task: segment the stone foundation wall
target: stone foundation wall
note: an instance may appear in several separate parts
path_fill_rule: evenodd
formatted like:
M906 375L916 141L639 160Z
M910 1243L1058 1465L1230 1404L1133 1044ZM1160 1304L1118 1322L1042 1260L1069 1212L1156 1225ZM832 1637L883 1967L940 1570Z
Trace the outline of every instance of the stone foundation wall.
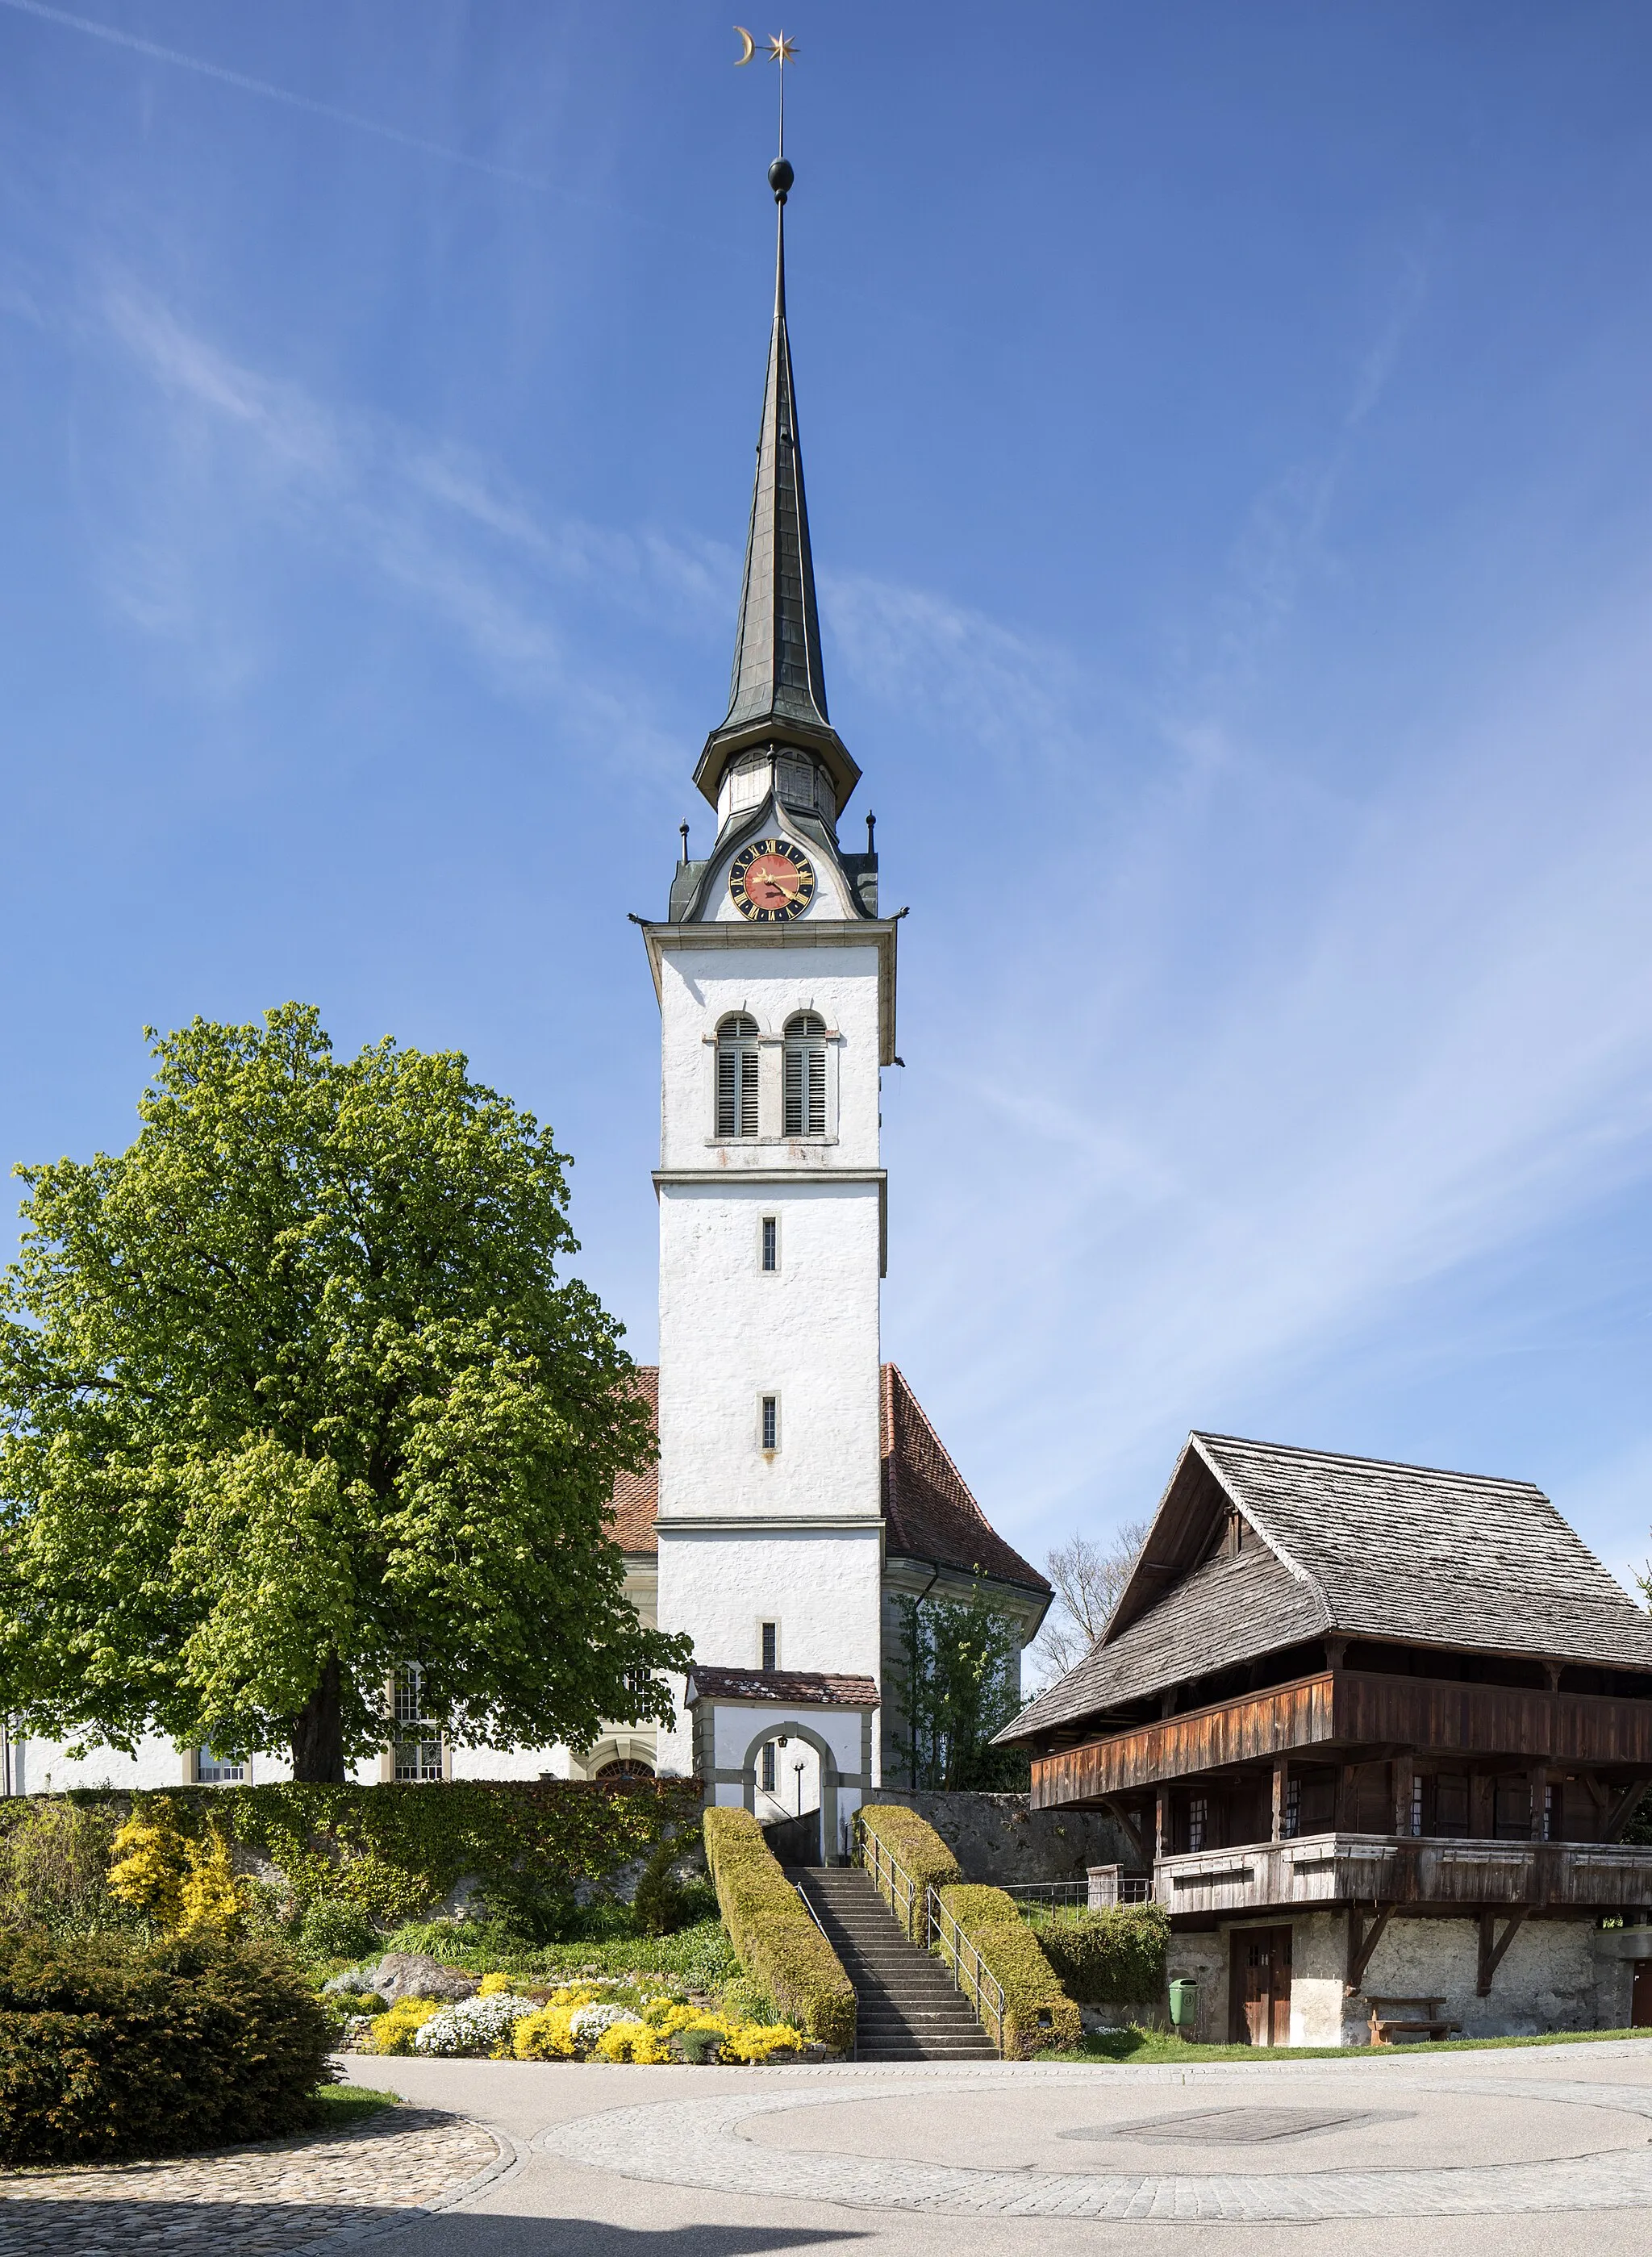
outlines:
M1103 1813L1080 1810L1033 1812L1027 1794L913 1791L885 1786L876 1790L873 1800L909 1807L932 1826L951 1849L968 1880L995 1885L1083 1880L1091 1864L1118 1864L1133 1871L1134 1858L1116 1823Z
M1172 1933L1167 1956L1167 1981L1192 1979L1197 1984L1197 2009L1192 2035L1198 2043L1226 2043L1228 2036L1228 1997L1230 1956L1229 1931Z

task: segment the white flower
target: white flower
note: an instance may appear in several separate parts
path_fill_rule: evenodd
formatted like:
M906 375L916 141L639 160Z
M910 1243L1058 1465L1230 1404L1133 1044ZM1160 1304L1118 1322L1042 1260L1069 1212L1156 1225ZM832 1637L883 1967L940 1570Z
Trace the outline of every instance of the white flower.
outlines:
M537 2011L534 2002L505 1992L484 1998L472 1997L443 2009L416 2030L413 2041L415 2052L444 2056L488 2054L508 2039L515 2022Z

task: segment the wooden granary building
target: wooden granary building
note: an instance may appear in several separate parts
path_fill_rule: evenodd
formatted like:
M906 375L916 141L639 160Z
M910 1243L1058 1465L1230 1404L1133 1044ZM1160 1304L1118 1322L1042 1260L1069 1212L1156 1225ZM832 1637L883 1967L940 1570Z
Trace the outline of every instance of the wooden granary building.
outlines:
M1200 2035L1264 2043L1337 2044L1413 2034L1623 2027L1652 2019L1652 1849L1623 1840L1652 1779L1652 1624L1535 1486L1194 1433L1184 1448L1107 1628L1085 1659L1030 1704L1005 1737L1029 1746L1034 1808L1102 1808L1113 1814L1173 1926L1172 1970L1198 1979Z

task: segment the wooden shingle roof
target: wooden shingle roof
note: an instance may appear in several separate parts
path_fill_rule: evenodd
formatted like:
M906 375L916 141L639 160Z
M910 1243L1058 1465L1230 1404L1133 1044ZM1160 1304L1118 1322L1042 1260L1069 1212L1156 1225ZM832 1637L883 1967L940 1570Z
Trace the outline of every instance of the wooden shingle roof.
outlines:
M1048 1581L992 1529L897 1366L884 1364L880 1373L880 1484L887 1556L971 1573L1020 1587L1044 1600L1049 1595ZM658 1461L641 1475L622 1475L616 1481L611 1507L616 1539L624 1553L640 1556L657 1553ZM635 1384L658 1424L658 1369L636 1366Z
M1652 1671L1652 1620L1636 1606L1536 1485L1196 1433L1190 1437L1109 1624L1088 1657L1026 1709L1006 1736L1020 1739L1326 1634ZM1211 1551L1235 1509L1249 1534L1236 1557Z

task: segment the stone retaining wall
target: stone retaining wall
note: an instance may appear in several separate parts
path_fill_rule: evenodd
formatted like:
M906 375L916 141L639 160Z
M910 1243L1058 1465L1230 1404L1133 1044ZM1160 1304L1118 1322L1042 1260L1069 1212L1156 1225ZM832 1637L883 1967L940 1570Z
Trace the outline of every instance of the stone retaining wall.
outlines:
M1104 1814L1091 1811L1032 1811L1028 1794L913 1791L885 1786L875 1791L872 1800L907 1806L934 1827L951 1849L968 1880L997 1885L1083 1880L1090 1864L1117 1864L1133 1871L1133 1856L1116 1823Z

